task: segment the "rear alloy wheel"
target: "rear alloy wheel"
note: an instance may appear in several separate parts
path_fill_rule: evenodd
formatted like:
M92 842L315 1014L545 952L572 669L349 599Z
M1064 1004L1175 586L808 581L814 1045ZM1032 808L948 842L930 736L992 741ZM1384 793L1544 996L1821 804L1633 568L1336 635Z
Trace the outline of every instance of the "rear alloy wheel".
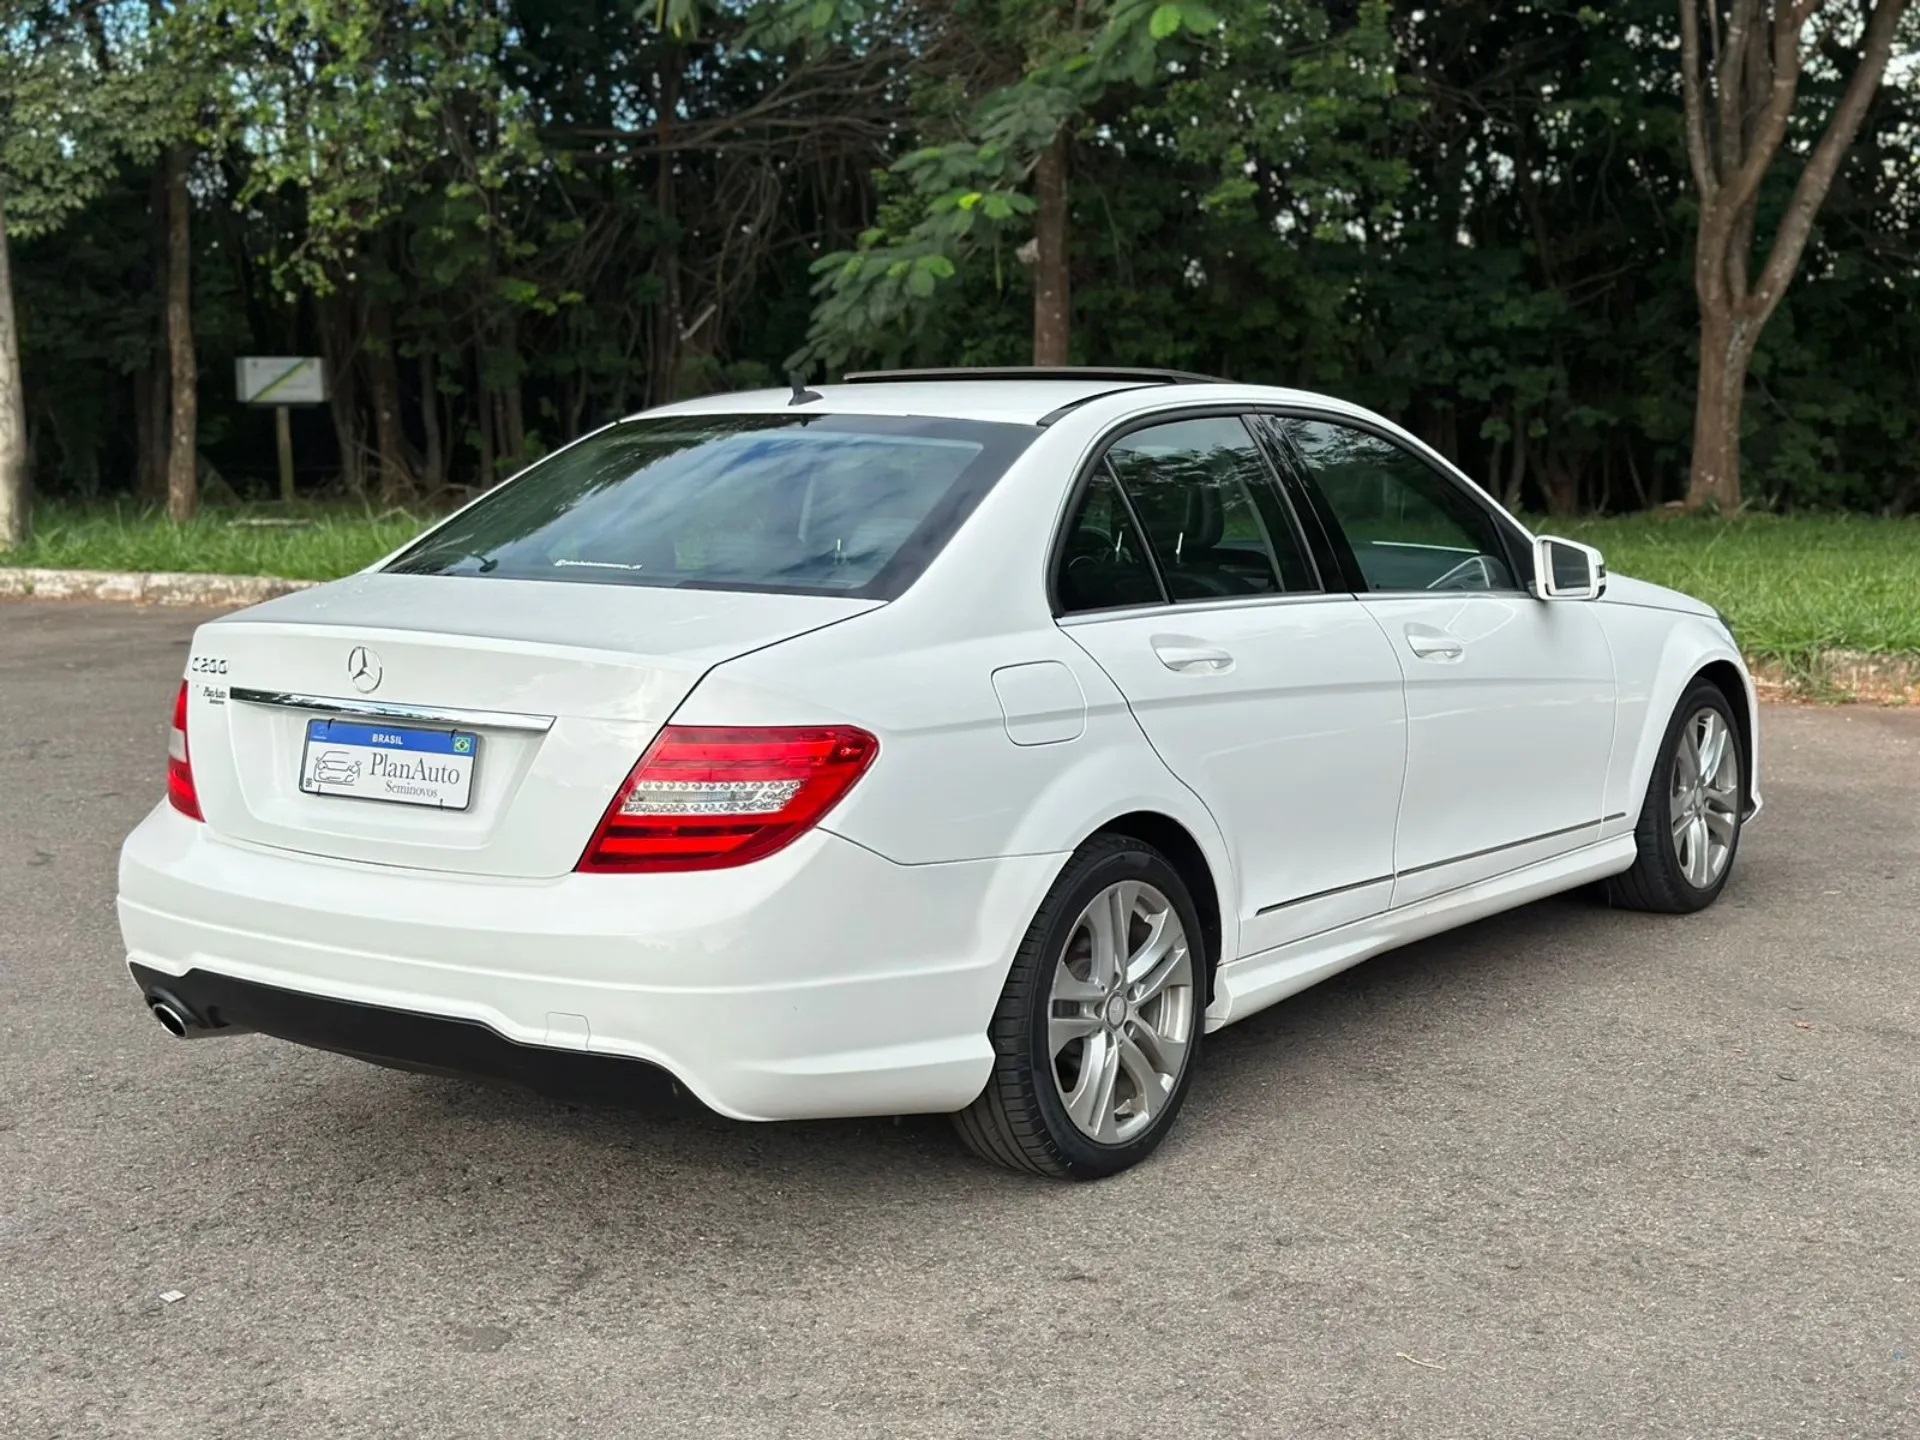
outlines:
M1744 756L1731 708L1720 688L1707 681L1695 681L1676 708L1652 776L1636 832L1639 853L1633 868L1609 882L1608 893L1612 901L1625 907L1668 913L1691 913L1709 906L1724 887L1738 848L1744 808Z
M1128 837L1099 837L1082 848L1064 869L1023 940L990 1031L996 1054L993 1074L979 1100L955 1118L963 1139L983 1157L1018 1170L1083 1180L1113 1174L1143 1160L1163 1139L1185 1095L1203 1027L1205 960L1197 914L1181 877L1157 851Z

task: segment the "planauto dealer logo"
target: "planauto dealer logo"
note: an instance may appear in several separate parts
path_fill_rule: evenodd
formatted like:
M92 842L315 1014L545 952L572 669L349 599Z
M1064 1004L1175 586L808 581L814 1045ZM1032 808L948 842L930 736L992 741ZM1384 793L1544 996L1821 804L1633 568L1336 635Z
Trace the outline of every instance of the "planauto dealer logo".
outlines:
M383 678L383 667L378 655L365 646L356 646L350 651L347 661L347 673L352 684L362 693L369 693L377 689Z

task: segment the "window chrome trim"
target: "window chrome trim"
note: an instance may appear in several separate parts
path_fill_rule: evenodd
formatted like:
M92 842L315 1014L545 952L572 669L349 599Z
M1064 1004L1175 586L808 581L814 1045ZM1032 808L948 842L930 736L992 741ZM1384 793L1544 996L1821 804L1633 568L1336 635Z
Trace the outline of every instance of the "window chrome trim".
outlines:
M368 719L512 731L543 734L552 728L556 717L519 713L415 705L393 702L343 699L290 692L267 691L235 686L228 691L230 698L237 702L261 706Z
M1363 598L1344 591L1334 592L1306 592L1222 598L1214 600L1148 604L1066 613L1055 617L1056 626L1066 627L1103 621L1132 619L1173 614L1207 613L1305 604L1356 603Z
M1442 590L1422 589L1370 590L1357 593L1356 598L1364 600L1417 599L1495 598L1537 601L1539 597L1530 590L1519 588L1500 588L1496 589L1450 589Z

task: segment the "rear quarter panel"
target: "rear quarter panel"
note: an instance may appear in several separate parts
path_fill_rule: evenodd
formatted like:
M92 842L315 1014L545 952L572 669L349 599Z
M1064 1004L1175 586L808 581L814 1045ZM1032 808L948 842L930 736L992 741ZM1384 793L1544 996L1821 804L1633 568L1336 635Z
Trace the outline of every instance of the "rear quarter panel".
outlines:
M1238 953L1233 917L1240 912L1224 842L1208 810L1166 769L1108 676L1052 624L995 635L968 634L960 624L941 634L898 602L877 613L721 665L703 681L673 718L678 725L754 725L855 724L877 735L881 750L872 770L823 823L824 828L901 864L915 865L1033 854L1056 854L1062 862L1084 839L1118 816L1142 809L1166 815L1186 826L1204 852L1221 895L1224 955ZM992 677L997 669L1047 661L1070 670L1084 700L1084 721L1072 739L1016 745Z

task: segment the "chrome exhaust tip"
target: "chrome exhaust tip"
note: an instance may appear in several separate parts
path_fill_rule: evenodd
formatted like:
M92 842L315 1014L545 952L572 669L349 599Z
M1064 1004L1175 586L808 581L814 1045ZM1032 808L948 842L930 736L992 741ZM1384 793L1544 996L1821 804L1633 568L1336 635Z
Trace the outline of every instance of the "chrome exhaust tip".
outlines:
M180 1039L198 1038L212 1033L209 1027L181 1002L172 996L160 991L147 996L147 1002L154 1017L171 1036Z

